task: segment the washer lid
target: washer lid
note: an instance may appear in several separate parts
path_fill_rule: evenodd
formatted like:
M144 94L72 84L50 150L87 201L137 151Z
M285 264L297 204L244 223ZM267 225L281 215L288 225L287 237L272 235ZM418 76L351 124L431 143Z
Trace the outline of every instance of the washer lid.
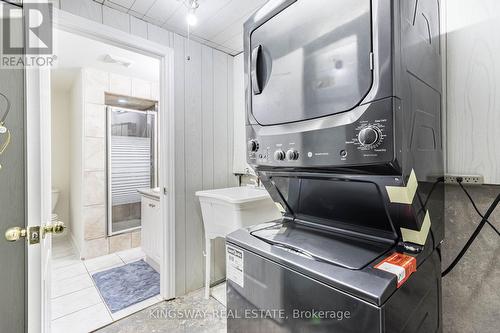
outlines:
M290 222L285 224L251 232L252 235L271 244L279 246L319 261L327 262L335 265L354 270L360 270L394 247L395 242L378 242L357 237L335 233Z

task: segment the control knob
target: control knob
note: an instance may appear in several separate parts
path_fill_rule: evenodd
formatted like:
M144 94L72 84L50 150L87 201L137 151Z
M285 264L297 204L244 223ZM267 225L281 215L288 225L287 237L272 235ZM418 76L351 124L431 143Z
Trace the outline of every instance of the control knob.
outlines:
M361 129L359 133L358 134L358 140L361 145L366 148L371 148L379 143L381 138L380 130L375 126L370 125Z
M276 152L275 150L274 156L275 160L282 161L286 158L286 155L284 151L282 150L277 150Z
M258 151L259 147L259 145L257 141L253 139L251 140L249 140L247 144L248 150L250 152L254 152Z
M291 161L298 160L299 156L299 152L297 150L291 149L289 150L288 150L286 154L286 158Z

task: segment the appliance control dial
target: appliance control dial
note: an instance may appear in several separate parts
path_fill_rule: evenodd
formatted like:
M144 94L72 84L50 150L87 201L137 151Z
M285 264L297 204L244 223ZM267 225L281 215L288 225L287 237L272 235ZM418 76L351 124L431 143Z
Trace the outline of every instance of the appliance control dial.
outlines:
M274 156L275 160L282 161L286 158L286 155L284 151L282 150L277 150L276 152L275 150Z
M289 150L288 150L286 154L286 158L291 161L298 160L299 156L299 152L297 150L291 149Z
M369 125L363 128L362 128L358 134L358 140L361 145L366 148L372 148L379 144L381 139L381 133L379 128L375 126L371 125Z
M248 150L250 152L254 152L258 151L259 147L259 143L256 140L252 139L253 140L249 140L247 144Z

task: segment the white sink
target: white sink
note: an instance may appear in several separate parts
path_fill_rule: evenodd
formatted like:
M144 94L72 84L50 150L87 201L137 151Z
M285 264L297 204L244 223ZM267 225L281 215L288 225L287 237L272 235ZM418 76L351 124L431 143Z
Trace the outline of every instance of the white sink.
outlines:
M281 214L266 190L249 186L245 187L237 187L195 192L199 198L201 206L205 231L205 298L208 299L210 294L211 250L211 240L218 237L223 237L232 232L243 227L271 221L280 218Z
M280 218L281 214L266 190L247 186L238 187L201 191L196 192L201 204L204 225L205 227L206 238L224 237L228 234L240 228L248 226L271 221Z

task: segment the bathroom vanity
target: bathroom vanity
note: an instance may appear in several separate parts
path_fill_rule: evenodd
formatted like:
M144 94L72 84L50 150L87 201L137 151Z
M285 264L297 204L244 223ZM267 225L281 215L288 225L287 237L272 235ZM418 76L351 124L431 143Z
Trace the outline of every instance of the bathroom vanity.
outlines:
M141 233L141 245L142 249L146 255L146 261L154 268L159 271L161 259L162 243L161 232L162 228L161 223L160 196L159 189L142 189L138 191L141 195L141 222L142 226Z

